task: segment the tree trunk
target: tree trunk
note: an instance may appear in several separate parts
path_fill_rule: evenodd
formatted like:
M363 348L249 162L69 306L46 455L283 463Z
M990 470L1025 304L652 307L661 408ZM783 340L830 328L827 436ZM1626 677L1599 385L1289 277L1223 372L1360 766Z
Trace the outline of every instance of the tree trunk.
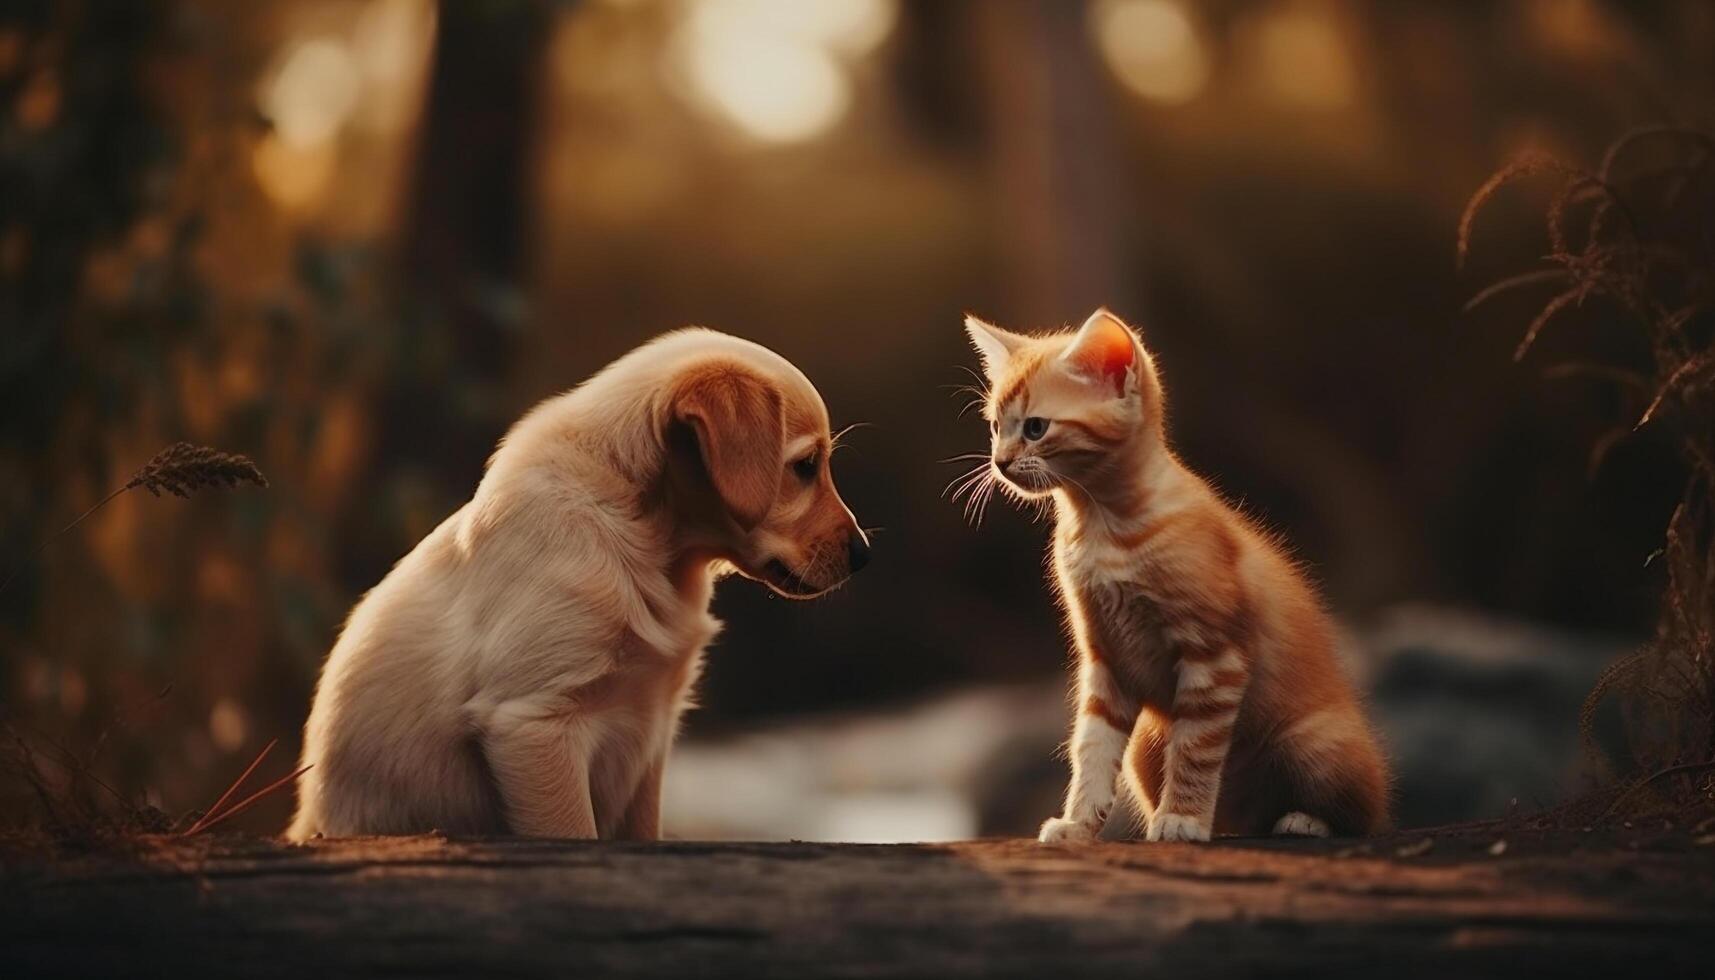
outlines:
M534 207L532 171L547 47L556 8L545 0L440 0L426 99L407 201L396 244L398 305L394 351L374 398L374 471L357 477L355 484L370 487L369 504L347 515L339 532L350 560L341 577L350 583L373 584L425 528L411 526L400 517L407 499L437 520L471 494L514 406L506 394L523 324Z
M1141 319L1137 296L1126 284L1135 281L1121 229L1129 219L1128 182L1123 177L1109 88L1090 40L1084 2L1040 3L1033 0L993 0L971 8L972 31L980 46L981 72L989 102L987 112L995 222L992 233L1009 290L1005 308L989 313L1005 326L1043 327L1077 323L1099 306L1110 306L1123 315Z

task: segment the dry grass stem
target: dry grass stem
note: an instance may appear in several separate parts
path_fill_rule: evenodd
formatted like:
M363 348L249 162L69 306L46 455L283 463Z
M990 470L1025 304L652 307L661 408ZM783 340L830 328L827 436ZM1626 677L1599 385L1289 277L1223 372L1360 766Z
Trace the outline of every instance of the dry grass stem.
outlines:
M267 488L267 481L251 459L247 457L181 441L159 452L134 474L120 491L142 488L157 496L164 491L180 497L188 497L192 491L210 487L235 488L242 483Z
M163 490L176 496L187 497L194 491L211 487L234 488L244 483L266 489L268 482L253 461L247 457L181 441L157 453L122 486L108 494L48 538L34 553L39 556L52 541L67 533L123 493L141 488L158 497ZM21 570L19 565L0 584L0 592L9 586Z
M1542 157L1527 158L1500 170L1476 191L1461 218L1456 251L1461 265L1469 254L1475 218L1503 187L1526 176L1553 175L1561 182L1546 210L1547 266L1505 279L1477 293L1467 310L1514 288L1551 283L1563 285L1526 326L1514 356L1521 359L1537 346L1548 325L1579 316L1637 337L1638 363L1577 363L1554 369L1555 377L1591 377L1614 383L1625 406L1623 420L1599 439L1591 454L1593 469L1616 443L1640 430L1672 443L1685 467L1685 484L1659 552L1668 579L1654 638L1647 647L1604 670L1581 711L1580 728L1591 745L1597 709L1609 695L1618 696L1632 758L1632 774L1602 816L1606 820L1641 804L1639 790L1673 776L1708 771L1715 756L1715 512L1715 269L1715 239L1708 231L1715 214L1715 137L1675 127L1652 127L1631 132L1612 144L1594 172ZM1677 779L1669 789L1689 803L1705 805L1692 781ZM1597 296L1607 303L1585 305Z

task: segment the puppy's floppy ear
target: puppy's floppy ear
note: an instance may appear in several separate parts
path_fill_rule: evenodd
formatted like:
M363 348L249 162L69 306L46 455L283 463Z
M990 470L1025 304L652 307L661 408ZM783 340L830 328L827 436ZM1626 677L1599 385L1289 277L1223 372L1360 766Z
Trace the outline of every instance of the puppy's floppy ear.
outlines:
M775 387L758 376L736 367L721 366L701 370L688 377L675 394L672 412L674 419L689 426L695 433L702 460L713 485L735 522L747 533L761 523L773 505L779 489L784 427L782 397Z

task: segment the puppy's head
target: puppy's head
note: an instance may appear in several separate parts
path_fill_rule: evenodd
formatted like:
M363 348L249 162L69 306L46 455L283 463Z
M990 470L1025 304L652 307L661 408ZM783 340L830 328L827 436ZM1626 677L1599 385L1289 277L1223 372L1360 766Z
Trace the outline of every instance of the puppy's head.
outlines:
M797 369L771 355L751 358L726 356L690 365L675 379L670 396L668 481L670 502L689 539L735 566L743 574L790 598L812 598L837 586L869 561L869 541L836 490L829 467L832 439L826 407L816 391Z

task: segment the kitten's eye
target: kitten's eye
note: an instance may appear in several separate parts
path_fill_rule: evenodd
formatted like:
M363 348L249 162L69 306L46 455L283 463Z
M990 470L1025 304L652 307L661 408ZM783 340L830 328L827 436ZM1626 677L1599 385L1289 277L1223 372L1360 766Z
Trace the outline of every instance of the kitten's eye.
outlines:
M813 481L817 475L819 462L819 453L813 452L808 455L797 460L791 464L793 471L801 481L807 484Z
M1044 436L1049 426L1049 420L1039 417L1029 417L1024 420L1022 431L1023 437L1028 441L1036 441Z

